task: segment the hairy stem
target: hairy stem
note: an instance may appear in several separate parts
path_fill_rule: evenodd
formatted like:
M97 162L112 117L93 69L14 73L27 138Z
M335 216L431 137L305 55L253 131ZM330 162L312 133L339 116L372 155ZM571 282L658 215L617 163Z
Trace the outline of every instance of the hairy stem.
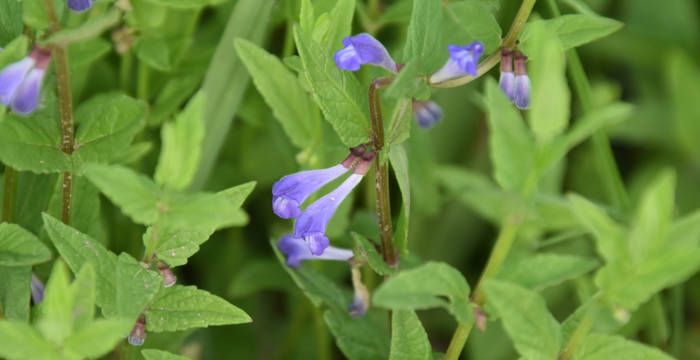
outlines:
M59 112L61 123L61 150L68 155L72 154L74 146L74 123L68 64L67 50L64 44L61 44L52 46L52 52L55 63L56 78L57 82L59 106ZM72 172L66 172L63 174L62 195L62 208L61 219L66 224L70 224L70 218L72 199ZM58 21L52 0L44 0L44 4L47 15L49 19L51 34L60 30L60 25Z
M500 62L501 55L500 49L490 55L477 66L477 76L468 75L436 83L430 84L431 86L441 88L449 88L464 85L476 79L489 71ZM529 16L535 3L535 0L523 0L514 20L506 36L503 41L502 46L506 48L514 48L519 35Z
M5 178L3 195L2 214L2 222L12 222L13 218L14 200L16 188L17 177L17 173L12 167L6 166L5 169Z
M382 117L380 101L379 88L387 86L393 81L389 78L378 78L373 81L369 89L369 105L372 129L371 136L371 140L377 157L374 162L375 178L376 204L383 258L386 263L391 266L395 266L397 262L393 241L392 222L391 218L390 199L388 179L388 163L381 161L381 153L384 143L384 127Z

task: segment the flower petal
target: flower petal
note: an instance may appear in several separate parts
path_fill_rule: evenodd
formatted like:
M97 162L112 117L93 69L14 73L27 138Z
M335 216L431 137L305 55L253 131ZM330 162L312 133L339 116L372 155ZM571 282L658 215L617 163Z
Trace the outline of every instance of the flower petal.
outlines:
M299 207L309 196L331 181L343 174L349 169L339 163L338 165L325 169L304 171L289 175L284 177L274 184L272 189L273 197L272 203L275 214L284 219L295 218L302 214Z
M45 72L43 69L33 68L19 86L12 100L12 108L15 113L26 115L30 114L37 108L39 99L42 81Z
M362 33L355 36L343 38L344 48L336 52L334 59L338 68L345 70L354 71L359 70L361 65L366 64L370 64L383 67L392 72L397 73L397 66L395 62L391 57L383 44L367 33Z
M0 103L1 103L7 106L11 103L15 93L22 82L26 75L34 65L35 61L29 57L26 57L21 60L6 67L0 73Z

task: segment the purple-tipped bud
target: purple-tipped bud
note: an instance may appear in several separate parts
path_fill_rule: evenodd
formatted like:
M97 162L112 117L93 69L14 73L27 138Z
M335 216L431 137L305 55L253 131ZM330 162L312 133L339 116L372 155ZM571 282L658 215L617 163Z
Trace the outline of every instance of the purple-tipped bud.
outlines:
M45 284L32 272L31 281L31 292L32 302L36 305L42 301L44 297L45 288Z
M97 0L67 0L67 5L70 9L74 11L79 12L85 11L92 7L92 3Z
M311 204L301 215L296 221L294 227L294 237L302 239L306 242L310 250L313 255L321 255L329 244L329 240L325 235L326 227L329 221L340 204L352 190L361 180L363 175L353 173L353 174L334 190Z
M425 128L430 128L436 124L443 116L443 112L439 105L432 101L419 101L413 100L413 114L416 121L420 127Z
M501 54L500 77L499 82L499 86L511 101L514 101L515 93L515 76L513 72L513 52L507 49L503 49Z
M513 101L518 108L523 109L527 109L530 105L531 83L526 71L525 63L528 57L517 51L515 55L515 61L514 97Z
M484 50L484 46L482 42L476 41L466 46L459 46L451 44L448 45L448 49L450 57L444 66L430 77L430 83L437 83L468 74L473 76L477 76L477 67L478 61Z
M38 107L41 86L46 69L50 61L51 55L50 51L35 46L29 56L5 68L0 74L0 102L7 106L11 106L14 112L19 114L26 115L34 111Z
M330 260L347 261L354 256L353 250L339 248L331 246L326 247L324 251L319 255L313 255L310 250L306 242L302 239L293 237L294 236L288 234L284 236L279 240L277 245L281 252L285 254L287 258L286 264L291 267L298 268L303 260Z
M128 337L129 344L136 346L141 346L144 344L146 336L146 320L143 314L139 316L139 317L131 332Z
M356 318L361 317L365 314L368 309L369 305L368 301L359 296L355 294L351 303L348 308L349 315Z
M177 278L172 272L169 266L165 263L161 261L158 261L157 266L157 268L161 275L163 279L163 286L165 287L169 287L175 284L177 280Z
M386 49L380 42L370 35L366 33L362 33L355 36L349 37L344 37L343 42L344 48L336 52L334 57L337 67L344 70L355 71L359 70L362 64L370 64L383 67L392 72L397 73L397 66L395 62L391 57Z
M370 295L368 289L362 282L360 268L356 263L351 267L352 281L354 292L353 300L348 307L349 315L353 317L362 317L368 309L370 304Z

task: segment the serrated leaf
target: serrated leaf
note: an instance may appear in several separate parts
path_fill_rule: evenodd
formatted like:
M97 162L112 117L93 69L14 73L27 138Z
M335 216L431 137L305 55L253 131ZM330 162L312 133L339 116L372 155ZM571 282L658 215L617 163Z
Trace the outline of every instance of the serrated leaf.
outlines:
M589 334L575 352L574 357L578 360L606 360L610 359L623 360L635 360L639 359L652 360L670 360L674 358L654 348L635 342L627 340L622 337L618 336L595 334Z
M399 219L397 223L394 239L397 250L403 255L408 254L408 234L411 204L411 192L410 179L408 165L408 157L405 149L401 146L392 146L389 155L389 159L397 181L401 193L403 206L399 215Z
M416 310L443 307L453 314L460 323L469 323L473 318L473 311L468 301L470 289L466 281L459 271L444 263L434 262L429 262L416 268L400 272L383 283L375 292L372 297L374 305L395 310Z
M385 93L387 97L396 99L404 97L409 98L415 98L421 100L427 99L430 95L430 88L427 84L427 72L424 67L419 58L414 58L403 67L391 84L386 90Z
M35 235L15 224L4 223L0 223L0 266L15 266L32 265L48 261L51 257L51 252Z
M442 48L442 32L434 30L442 28L443 17L442 8L442 1L438 0L414 0L412 13L410 22L408 26L406 44L404 48L404 60L407 61L415 57L420 58L425 67L429 71L437 70L441 64L439 63L445 56L445 49Z
M40 316L37 325L38 328L44 337L57 345L63 344L64 339L72 334L72 308L74 301L74 295L69 289L69 276L66 268L62 261L56 261L47 284L41 306Z
M534 153L534 142L517 111L493 80L489 80L486 84L486 102L488 110L488 121L490 133L489 140L490 155L494 170L494 178L505 190L522 190L525 185L533 165Z
M216 325L224 325L245 323L253 321L244 311L229 303L225 300L193 286L186 286L174 285L174 286L162 289L146 312L146 318L147 330L157 332L182 330L197 327L206 327Z
M127 320L133 324L141 313L156 295L161 287L162 279L159 274L151 270L147 270L128 254L122 253L118 258L116 269L116 295L115 299L116 307L116 317Z
M493 7L489 4L485 2L471 1L462 1L458 2L451 2L445 7L447 19L455 24L464 35L466 41L471 42L478 40L484 43L484 50L486 54L491 53L500 46L501 40L501 29L496 20L492 11Z
M571 255L557 254L538 254L510 264L506 264L498 274L498 278L521 286L530 289L539 290L556 285L566 280L573 279L586 273L597 267L600 264L594 259Z
M93 321L95 311L96 289L95 279L96 277L94 266L88 262L83 265L70 286L69 290L73 297L73 303L71 307L72 313L72 326L74 330L82 330L85 326Z
M143 224L151 224L155 222L158 216L158 207L161 196L161 190L146 176L139 174L128 168L119 165L107 166L93 164L86 168L85 174L89 180L127 215L132 218L135 222Z
M46 230L54 245L73 272L78 273L85 263L91 263L96 271L96 302L107 316L116 315L116 275L117 259L116 255L107 250L97 241L52 217L44 213L43 217Z
M338 346L346 357L350 360L382 360L386 359L389 351L389 346L388 329L384 329L378 322L372 320L369 313L360 318L353 318L348 315L347 311L335 308L324 311L324 320L334 337ZM382 316L382 320L386 319Z
M314 96L326 119L333 127L345 145L353 147L368 141L368 134L369 122L367 112L368 107L366 92L362 90L360 84L351 72L339 70L332 58L326 55L322 48L306 33L300 27L295 26L294 31L296 44L304 66L306 76L313 90Z
M112 350L118 342L122 340L124 336L128 334L132 327L131 321L116 319L101 319L90 323L81 330L68 337L63 345L66 352L78 354L82 357L87 358L96 358L106 354Z
M23 322L27 322L29 319L30 290L31 272L31 266L14 267L8 267L0 266L0 278L4 281L0 281L0 308L5 318L9 320L13 320Z
M506 331L513 342L518 353L527 359L557 359L561 343L561 331L558 323L548 310L544 301L536 292L503 281L489 280L483 284L487 302L494 308L501 318Z
M146 360L190 360L188 357L177 355L164 351L156 349L145 349L140 352Z
M9 359L26 359L49 360L57 360L62 359L50 343L42 337L40 333L34 328L27 324L13 321L0 321L0 356Z
M620 29L624 24L620 22L606 17L581 14L566 14L553 19L543 20L535 20L526 25L521 33L520 40L524 43L530 40L532 26L537 26L536 23L542 23L549 33L556 34L560 41L564 50L580 46L598 39L607 36Z
M392 312L392 325L391 348L389 360L432 360L432 349L426 333L417 315L413 311L400 310Z
M409 137L413 119L412 113L412 99L404 98L397 101L393 111L389 125L388 133L388 137L385 138L385 147L391 150L392 145L398 145L406 141Z
M172 267L183 265L187 263L187 259L198 251L200 245L210 238L213 231L204 232L200 231L189 231L177 229L172 229L165 226L150 226L143 236L144 247L152 246L155 254L158 258Z
M642 195L641 201L637 208L634 222L630 230L629 241L629 247L633 260L640 261L656 256L659 252L663 252L664 248L668 243L667 239L669 230L675 209L675 186L676 180L675 173L667 169L656 176L653 182Z
M205 98L202 92L198 92L189 102L184 111L177 116L174 123L165 123L161 130L162 146L160 156L156 168L154 178L157 184L173 190L182 190L188 187L194 177L199 162L201 145L204 135L204 120L203 122Z
M356 257L362 257L366 258L370 267L379 275L385 275L392 274L396 271L388 266L384 261L382 256L370 242L363 236L355 232L351 232L351 235L355 242L356 250L355 249Z
M337 0L335 5L331 11L326 14L328 14L327 18L328 24L327 28L318 35L318 39L314 38L324 51L326 55L335 52L342 44L341 40L350 34L355 7L355 0ZM316 35L316 29L314 29L314 35Z

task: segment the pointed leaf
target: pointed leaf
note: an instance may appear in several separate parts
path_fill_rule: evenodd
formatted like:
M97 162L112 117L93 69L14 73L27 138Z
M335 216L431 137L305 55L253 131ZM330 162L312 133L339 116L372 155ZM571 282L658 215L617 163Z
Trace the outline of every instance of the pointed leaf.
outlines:
M417 315L413 311L399 310L392 313L392 328L390 360L432 360L432 349L426 333Z
M15 224L4 223L0 223L0 266L18 266L38 264L47 261L51 258L51 252L44 244L39 241L37 237L28 231Z
M597 260L589 258L571 255L557 254L537 254L511 264L506 264L498 274L498 278L521 286L530 289L539 290L556 285L566 280L576 278L596 268L599 264Z
M442 32L435 29L441 29L443 20L442 1L438 0L414 0L411 18L407 31L407 35L406 44L404 50L404 60L407 61L415 57L419 57L427 70L432 71L437 70L441 66L440 61L445 58L446 49L442 48Z
M140 352L146 360L191 360L185 356L176 355L165 351L154 349L145 349Z
M595 334L590 334L577 349L574 356L578 360L605 360L609 359L622 360L635 360L639 359L652 360L672 360L672 357L654 348L635 342L627 340L622 337L618 336Z
M116 319L101 319L90 323L81 330L75 333L66 339L64 347L67 352L79 354L85 358L97 358L110 352L115 346L120 341L128 334L132 327L131 321Z

